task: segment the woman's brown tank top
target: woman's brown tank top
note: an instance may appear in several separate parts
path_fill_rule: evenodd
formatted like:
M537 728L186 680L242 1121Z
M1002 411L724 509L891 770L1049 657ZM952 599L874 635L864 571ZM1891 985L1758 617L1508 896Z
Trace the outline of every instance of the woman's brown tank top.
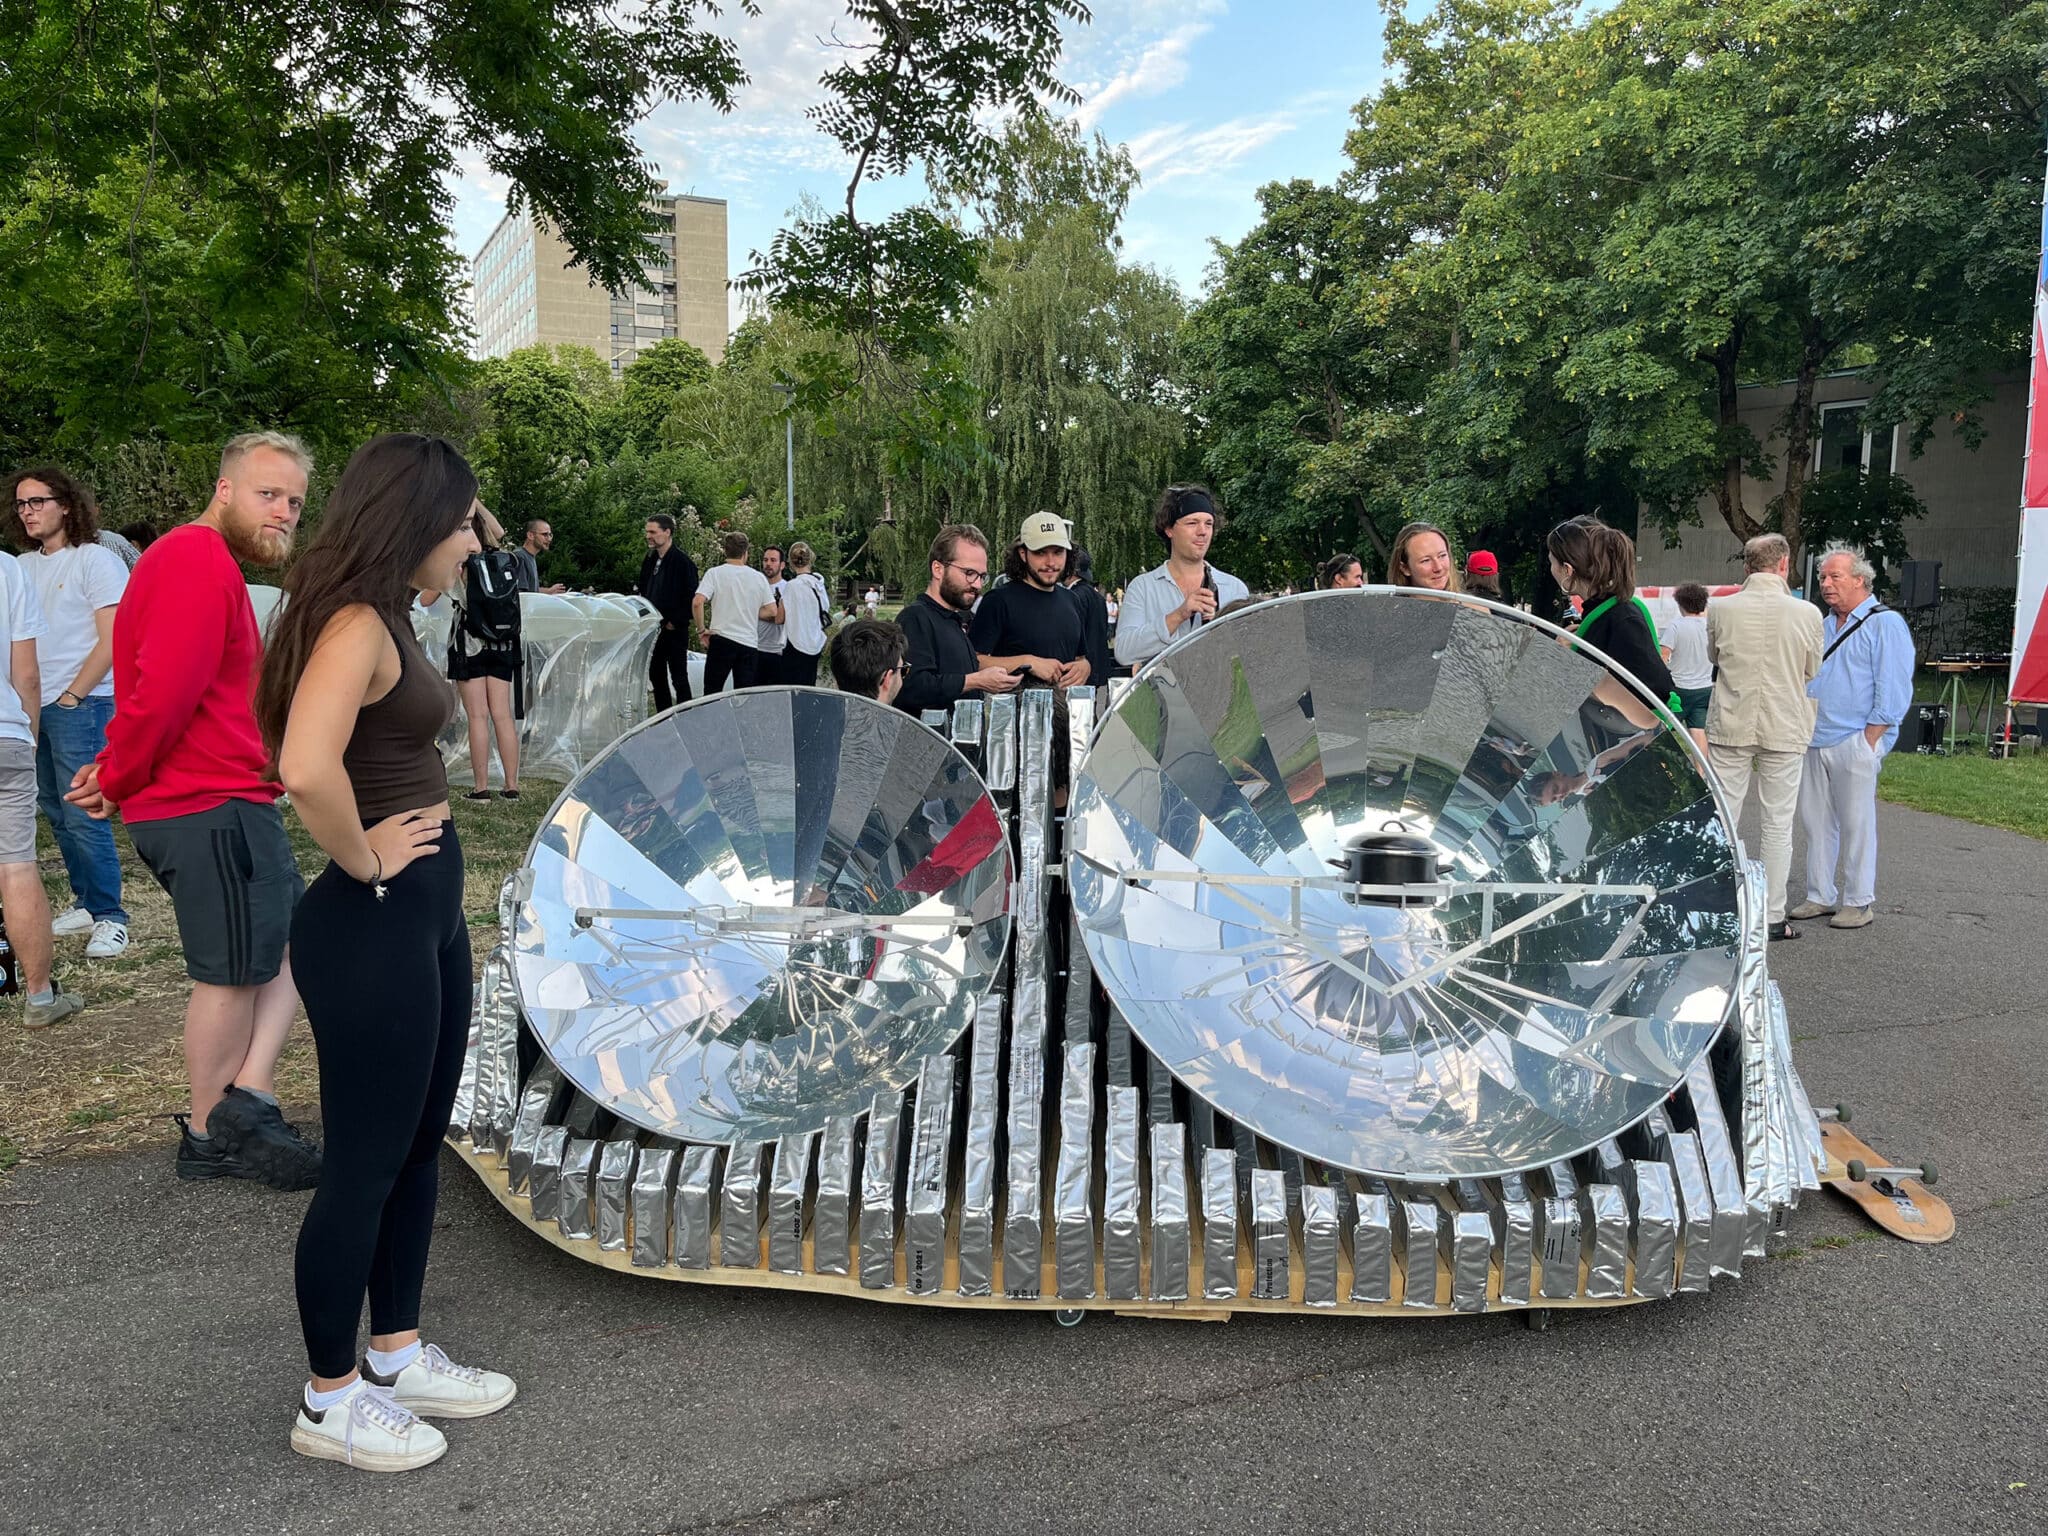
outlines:
M359 816L365 827L397 813L438 805L448 797L447 776L436 740L454 717L457 692L428 662L409 626L386 622L400 658L400 677L385 697L362 707L342 760L353 785Z

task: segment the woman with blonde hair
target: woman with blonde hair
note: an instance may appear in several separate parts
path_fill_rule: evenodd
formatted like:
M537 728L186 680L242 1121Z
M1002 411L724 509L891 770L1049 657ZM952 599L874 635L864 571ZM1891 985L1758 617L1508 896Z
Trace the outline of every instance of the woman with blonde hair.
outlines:
M1456 565L1448 536L1436 524L1418 520L1404 525L1395 535L1389 558L1388 584L1439 591L1459 591Z

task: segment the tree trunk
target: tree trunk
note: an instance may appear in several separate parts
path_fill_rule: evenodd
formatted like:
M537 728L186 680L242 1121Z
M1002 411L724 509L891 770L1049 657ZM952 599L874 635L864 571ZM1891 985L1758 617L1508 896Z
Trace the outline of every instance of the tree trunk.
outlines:
M1353 500L1359 524L1380 562L1380 568L1384 573L1390 554L1390 547L1375 525L1364 497L1354 493Z
M1803 328L1801 352L1795 380L1795 393L1786 419L1786 460L1783 492L1780 503L1780 530L1791 546L1791 568L1796 577L1802 567L1804 532L1802 524L1803 494L1811 476L1812 432L1817 381L1831 347L1815 319L1809 317Z
M1716 372L1718 421L1722 452L1721 472L1715 490L1718 507L1727 526L1743 543L1765 530L1747 513L1742 500L1743 464L1739 433L1738 362L1743 332L1739 323L1727 338L1708 358Z

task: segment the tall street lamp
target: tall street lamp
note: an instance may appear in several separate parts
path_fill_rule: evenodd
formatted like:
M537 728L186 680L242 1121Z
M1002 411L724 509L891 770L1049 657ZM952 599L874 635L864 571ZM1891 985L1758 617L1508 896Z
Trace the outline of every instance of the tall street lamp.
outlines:
M786 455L786 511L788 528L793 532L795 523L794 506L793 385L787 382L776 382L771 386L785 399Z

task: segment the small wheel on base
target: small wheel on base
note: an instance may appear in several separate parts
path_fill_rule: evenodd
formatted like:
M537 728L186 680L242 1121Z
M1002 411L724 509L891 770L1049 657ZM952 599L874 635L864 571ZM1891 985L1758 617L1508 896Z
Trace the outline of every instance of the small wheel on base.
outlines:
M1054 1312L1054 1319L1062 1328L1072 1328L1081 1324L1086 1318L1086 1310L1078 1309L1059 1309Z
M1553 1310L1546 1307L1530 1307L1522 1313L1525 1327L1531 1331L1550 1331L1554 1325L1555 1321Z

